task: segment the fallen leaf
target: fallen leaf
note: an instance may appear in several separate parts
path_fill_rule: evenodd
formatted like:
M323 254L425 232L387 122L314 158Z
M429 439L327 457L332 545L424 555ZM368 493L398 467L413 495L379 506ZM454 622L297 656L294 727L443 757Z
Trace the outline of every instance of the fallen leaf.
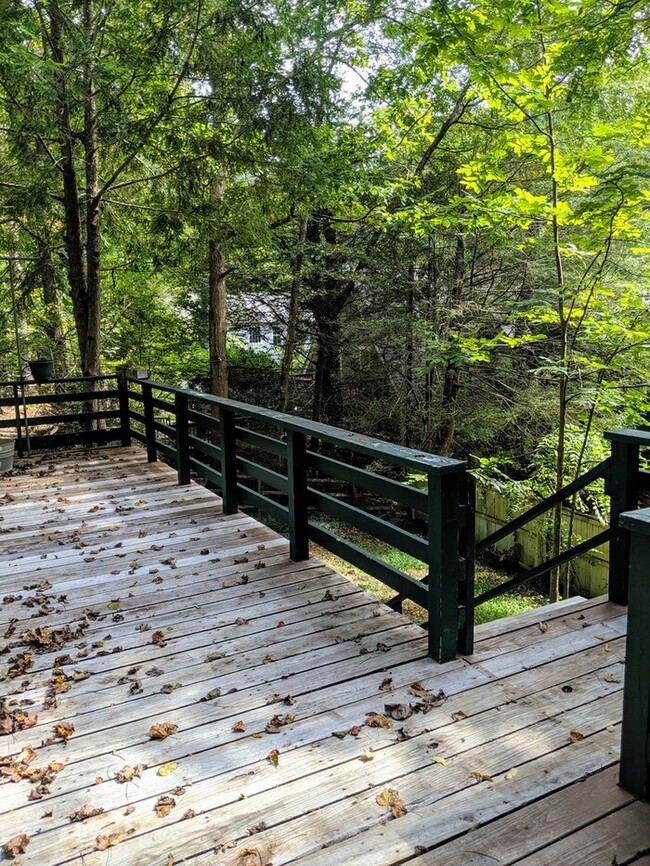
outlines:
M394 720L404 720L410 717L413 713L413 707L409 704L385 704L384 707L387 714Z
M61 722L56 724L54 729L56 737L66 740L74 733L75 729L74 725L70 722Z
M619 677L612 673L608 673L603 676L603 680L608 683L620 683L621 681L620 677Z
M542 621L538 623L539 632L544 633L548 630L548 624L546 621Z
M232 726L231 730L234 732L245 732L246 728L246 726L242 720L235 722Z
M430 690L426 689L420 682L415 682L410 685L409 689L409 693L415 696L430 699L434 697Z
M608 653L613 651L613 647L610 643L606 644L604 648L606 653L607 651Z
M387 691L394 691L393 681L392 677L388 677L383 679L379 687L380 690Z
M364 763L374 760L374 756L372 753L372 748L369 748L365 750L361 756L359 756L359 760Z
M471 776L480 782L493 782L493 778L491 775L478 771L472 771Z
M512 769L508 771L505 775L505 779L507 780L511 780L517 777L518 773L519 772L517 768L512 768Z
M161 740L167 738L167 737L176 733L178 729L178 725L168 722L160 722L162 723L157 723L151 726L149 730L149 736L153 739L157 739Z
M287 714L285 715L274 715L265 728L267 733L278 733L281 728L294 722L296 718L294 714Z
M369 727L380 727L389 729L393 727L393 721L385 715L371 712L367 714L365 725Z
M277 749L274 749L269 752L267 756L267 760L275 766L277 767L279 762L279 753Z
M443 766L448 766L448 760L443 757L439 755L433 755L431 758L432 761Z
M196 814L194 810L192 809L188 809L182 816L182 820L187 820L193 818Z
M247 835L250 836L254 835L267 829L268 825L265 821L262 821L257 824L247 829Z
M95 850L102 851L106 850L111 847L113 847L122 842L126 837L126 833L115 832L108 835L101 835L96 837L96 843Z
M176 802L174 798L168 795L161 795L154 806L154 810L157 816L161 818L166 817L170 814L171 810L176 806Z
M570 741L574 743L585 739L585 736L581 732L577 731L570 731L569 736Z
M178 765L177 761L172 761L164 764L158 769L157 774L160 776L167 776L173 773L177 769Z
M104 812L104 808L100 807L93 808L93 807L87 804L72 812L68 817L71 822L82 821L100 814Z
M160 630L158 630L152 633L151 642L161 647L166 646L166 642L164 632Z
M467 714L464 711L460 710L452 713L451 716L452 720L456 722L460 721L467 718Z
M26 834L22 833L13 837L2 846L5 853L9 858L13 858L20 854L25 853L26 848L30 841L30 839Z
M380 795L375 798L378 805L388 807L395 818L400 817L407 813L407 810L397 791L389 788L385 788Z
M134 778L140 778L145 768L143 764L139 764L134 767L126 765L114 775L118 782L123 783L130 781Z

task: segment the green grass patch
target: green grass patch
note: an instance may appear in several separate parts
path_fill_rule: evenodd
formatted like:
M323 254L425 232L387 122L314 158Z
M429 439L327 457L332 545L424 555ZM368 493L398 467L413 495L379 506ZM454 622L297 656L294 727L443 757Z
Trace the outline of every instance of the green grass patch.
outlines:
M340 535L390 565L416 578L422 578L428 573L422 562L359 531L338 525L330 527ZM477 624L521 613L547 603L548 599L539 593L524 589L510 592L482 604L475 611L475 620ZM312 552L338 573L342 574L383 602L389 601L396 594L393 590L364 572L316 545L312 545ZM512 574L477 563L475 578L476 596L507 580ZM407 600L403 604L403 613L419 625L427 620L427 611Z

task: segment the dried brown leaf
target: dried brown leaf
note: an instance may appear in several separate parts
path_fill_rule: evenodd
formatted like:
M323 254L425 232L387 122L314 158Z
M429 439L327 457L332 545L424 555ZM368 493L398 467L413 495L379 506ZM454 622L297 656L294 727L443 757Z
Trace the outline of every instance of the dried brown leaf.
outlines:
M151 726L149 730L149 736L153 739L162 740L176 733L178 729L178 725L167 722L160 722Z
M7 842L3 846L4 853L10 858L13 858L20 854L25 853L26 848L30 841L30 839L25 833L20 833L13 837Z
M585 739L585 735L578 731L572 730L569 734L570 741L574 743Z
M393 728L393 721L385 715L372 712L369 712L366 717L365 725L369 727L378 727L388 729Z
M275 766L277 767L279 762L279 753L277 749L274 749L269 752L267 756L267 760Z
M233 732L242 733L246 731L246 726L243 721L239 720L233 724L231 729Z
M157 816L161 818L166 817L170 814L171 810L176 806L176 802L174 798L168 795L161 795L154 806L154 810Z
M120 832L114 832L108 835L101 835L96 837L96 841L95 850L99 851L103 851L120 843L126 838L126 833Z

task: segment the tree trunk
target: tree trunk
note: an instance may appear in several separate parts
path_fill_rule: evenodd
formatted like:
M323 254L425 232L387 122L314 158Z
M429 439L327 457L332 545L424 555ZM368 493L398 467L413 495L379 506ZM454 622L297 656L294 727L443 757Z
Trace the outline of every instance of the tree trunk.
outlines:
M287 323L287 331L281 370L281 410L286 411L288 407L291 382L291 372L296 349L297 331L300 303L300 280L304 257L304 247L307 229L307 218L299 217L297 233L297 247L292 263L292 275Z
M213 237L209 239L208 250L209 292L209 341L210 363L210 386L212 394L222 397L228 397L227 338L227 302L225 257L222 247L217 238ZM223 199L225 192L225 180L222 174L213 179L211 190L211 198L215 211Z
M69 361L62 317L59 274L53 261L51 251L47 244L39 242L39 252L41 259L41 271L43 283L43 302L46 313L45 333L52 350L55 370L55 374L62 377L68 374Z
M442 416L438 436L438 452L448 457L452 454L456 427L457 411L457 397L460 387L461 368L450 362L445 364L442 395ZM448 327L452 326L456 307L461 300L465 274L465 243L462 235L458 234L456 240L453 277L448 301L451 314Z
M343 409L340 370L341 362L341 348L340 344L341 328L338 316L322 316L317 318L316 324L317 330L317 352L315 370L315 386L313 408L313 419L337 426L341 425Z

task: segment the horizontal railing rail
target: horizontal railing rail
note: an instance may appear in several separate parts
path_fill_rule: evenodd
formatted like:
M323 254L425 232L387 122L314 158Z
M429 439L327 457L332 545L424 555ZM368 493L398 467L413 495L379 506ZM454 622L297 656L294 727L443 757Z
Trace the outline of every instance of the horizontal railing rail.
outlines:
M473 621L473 509L468 500L466 463L412 449L295 416L146 379L127 379L128 414L132 436L146 445L150 461L161 455L177 468L180 483L188 483L192 472L220 490L225 513L232 513L240 506L251 507L288 527L291 559L300 560L309 556L309 541L315 542L428 611L429 654L441 662L472 649ZM421 536L380 515L320 488L327 481L342 482L375 501L419 509L428 515L428 531ZM334 528L340 522L420 561L427 578L418 579L365 548L362 540L343 538ZM427 474L429 491L416 490L398 478L409 470Z
M18 455L35 450L82 445L104 445L119 441L126 444L129 440L128 427L124 424L127 411L126 378L117 374L100 375L53 378L43 382L16 380L0 383L0 437L10 433L15 438ZM31 429L52 428L49 432L33 434ZM12 408L11 417L3 417L2 409Z

